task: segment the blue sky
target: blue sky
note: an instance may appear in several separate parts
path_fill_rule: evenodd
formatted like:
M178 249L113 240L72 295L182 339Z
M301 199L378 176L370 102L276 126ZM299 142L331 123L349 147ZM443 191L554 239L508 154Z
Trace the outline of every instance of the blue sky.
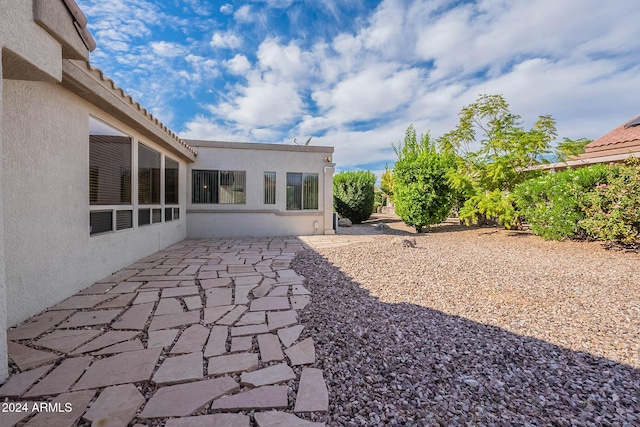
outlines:
M623 0L481 0L477 1L445 0L247 0L241 1L175 0L76 0L89 20L89 28L98 45L89 60L182 138L279 143L302 143L312 136L311 145L334 145L338 170L369 169L379 175L386 162L392 164L395 157L391 144L402 140L406 127L413 123L418 132L439 136L456 125L458 112L482 93L504 95L514 113L521 115L527 127L541 114L551 114L557 121L559 137L596 138L640 113L640 10Z

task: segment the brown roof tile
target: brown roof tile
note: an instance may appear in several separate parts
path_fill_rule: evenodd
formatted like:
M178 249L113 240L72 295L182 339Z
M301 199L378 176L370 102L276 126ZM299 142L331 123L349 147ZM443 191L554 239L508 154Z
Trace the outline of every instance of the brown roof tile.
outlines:
M640 145L640 125L625 127L626 124L639 118L640 116L636 116L635 118L626 122L610 132L601 137L596 139L585 147L585 151L592 151L589 149L594 149L598 147L611 146L637 141Z

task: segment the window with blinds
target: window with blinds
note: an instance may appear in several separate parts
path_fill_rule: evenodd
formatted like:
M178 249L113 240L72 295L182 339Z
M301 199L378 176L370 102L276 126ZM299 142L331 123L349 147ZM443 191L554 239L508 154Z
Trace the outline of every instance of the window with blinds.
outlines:
M161 154L149 148L142 144L138 144L138 203L143 205L156 204L160 204L160 193L161 191L160 182Z
M165 157L165 204L178 204L178 182L179 166L178 162L167 157Z
M276 172L264 172L264 204L276 204Z
M197 204L246 204L246 172L241 171L192 170L192 203Z
M296 173L287 173L287 199L286 210L318 209L318 174Z

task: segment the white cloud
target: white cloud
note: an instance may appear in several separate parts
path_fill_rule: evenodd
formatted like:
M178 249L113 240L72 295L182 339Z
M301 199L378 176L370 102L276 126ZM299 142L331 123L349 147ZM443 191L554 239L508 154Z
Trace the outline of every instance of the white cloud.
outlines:
M157 42L152 42L150 45L152 50L157 54L161 56L169 57L173 57L183 55L186 51L185 47L180 45L176 43L161 41Z
M232 49L239 48L242 44L242 38L239 36L231 32L226 32L224 33L220 32L215 32L212 37L210 44L213 47Z
M225 62L226 67L234 74L239 75L243 75L248 72L251 68L251 64L245 56L241 54L236 54L233 58Z
M250 5L247 4L242 6L236 11L233 14L236 21L243 23L253 22L252 9Z
M233 5L228 3L220 7L220 12L225 15L229 15L233 13Z

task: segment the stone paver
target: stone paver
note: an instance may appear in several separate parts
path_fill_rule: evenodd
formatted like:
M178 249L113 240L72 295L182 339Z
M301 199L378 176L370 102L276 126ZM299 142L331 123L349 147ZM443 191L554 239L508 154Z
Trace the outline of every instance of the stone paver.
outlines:
M51 310L83 309L91 308L113 297L109 295L77 295L69 298L63 301L57 305L52 307Z
M94 338L103 332L99 330L54 330L53 332L35 341L35 343L39 346L66 353L71 351Z
M155 393L147 403L139 416L141 418L154 418L177 417L190 415L207 405L213 399L238 390L239 386L231 377L223 377L184 384L162 387Z
M161 330L157 331L149 332L148 337L147 348L158 348L167 347L172 345L179 331L180 330L174 329L169 329L165 330Z
M155 384L160 385L174 384L195 381L203 378L203 356L202 351L178 356L166 358L151 379Z
M164 329L170 329L200 322L200 314L198 310L193 312L187 312L175 314L154 316L149 327L149 331L152 331Z
M289 311L267 312L268 325L269 331L273 331L281 328L297 324L297 312L294 310L287 310Z
M240 414L213 414L211 415L206 415L190 417L174 418L167 421L165 427L250 427L250 420L249 416Z
M132 351L123 353L99 360L93 363L73 388L73 390L81 390L101 387L149 380L160 355L161 349L146 349L148 350Z
M51 363L61 358L61 357L53 353L37 350L8 340L8 357L19 367L21 371Z
M139 332L127 331L109 331L84 345L71 353L73 355L95 351L112 345L120 342L127 341L136 336L139 335Z
M23 394L37 381L52 369L53 365L47 365L21 373L15 375L9 378L7 382L0 388L0 397L17 398Z
M32 397L59 394L68 391L72 384L83 374L85 370L91 363L93 358L88 356L83 357L71 358L65 360L57 367L23 396L28 398Z
M78 312L73 315L66 321L62 323L57 327L61 328L65 328L89 326L108 324L123 311L119 309L112 309L110 310L106 310L88 311Z
M271 409L282 409L288 407L287 386L264 386L254 389L218 399L212 402L211 407L212 410L222 409L227 410L258 409L268 408Z
M125 384L109 387L104 389L82 418L90 422L95 426L114 427L127 427L137 411L145 401L144 397L133 384Z
M196 352L202 352L204 346L211 331L198 323L189 327L183 331L178 340L170 352L172 354L182 354Z
M236 354L224 355L212 357L208 359L208 376L212 376L240 372L250 372L256 370L258 366L258 355L253 353L238 353Z
M175 314L184 312L182 305L178 299L174 298L161 298L155 310L154 314L157 315Z
M82 416L89 403L95 394L95 390L87 390L85 391L73 392L60 394L52 400L53 405L64 409L60 411L46 412L48 411L39 412L36 416L29 420L25 426L32 427L71 427L75 425L77 420ZM71 411L67 412L63 410L67 408L68 404Z
M226 352L226 343L229 333L229 328L226 326L213 326L211 330L205 350L204 355L206 357L222 355Z
M209 307L224 306L232 304L232 289L228 288L211 288L206 291L206 306Z
M297 238L262 238L258 239L223 239L185 240L137 262L67 299L51 309L8 331L10 358L22 372L13 374L0 389L1 398L38 400L73 399L77 404L72 413L0 414L0 425L76 425L79 418L92 425L141 427L148 423L172 427L314 426L323 425L301 419L291 412L326 411L324 395L326 387L320 370L292 368L297 365L312 365L316 359L312 338L297 342L305 326L298 324L298 313L311 302L311 295L304 285L305 279L289 268L296 252L304 247ZM298 389L296 400L288 398L288 388ZM213 414L201 415L206 406ZM250 411L248 415L232 413L237 411ZM236 379L242 380L242 392Z
M263 335L258 335L257 339L260 351L260 357L262 362L266 362L283 360L284 358L280 342L277 336L272 334L261 334Z
M315 351L314 344L312 338L308 338L293 346L288 348L285 352L294 366L296 365L313 364L315 361Z
M152 302L134 305L125 312L117 321L113 323L112 328L117 329L128 329L143 330L155 304Z
M277 310L290 309L289 299L286 297L263 297L251 301L250 306L250 311L266 311Z
M270 366L266 368L247 373L242 373L241 378L241 384L256 387L267 385L272 385L291 380L296 378L294 371L285 363L281 363L277 365Z
M7 331L7 338L10 340L14 340L33 339L60 323L76 311L72 310L66 310L64 311L53 311L43 313L33 318L27 322L15 328L13 328Z
M279 329L277 332L279 338L285 347L290 347L299 337L304 328L304 325L297 325L287 328Z
M324 427L325 423L317 423L301 419L294 415L285 412L275 411L270 411L268 412L261 412L254 415L258 427Z
M327 412L329 403L328 392L321 369L313 368L304 368L301 375L294 411L295 413L306 412Z

